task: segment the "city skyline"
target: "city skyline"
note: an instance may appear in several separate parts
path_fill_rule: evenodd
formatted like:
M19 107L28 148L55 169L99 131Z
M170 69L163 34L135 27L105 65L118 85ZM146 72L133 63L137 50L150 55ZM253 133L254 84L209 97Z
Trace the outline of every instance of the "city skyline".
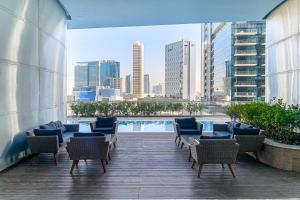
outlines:
M121 78L125 79L125 75L132 74L132 43L137 40L141 41L145 47L145 74L149 74L151 77L151 84L156 85L160 83L164 83L165 59L164 53L166 44L183 39L185 38L196 42L197 49L196 58L197 59L196 66L196 91L199 91L200 87L200 50L201 28L200 24L189 24L185 25L175 25L153 26L137 27L115 28L72 30L67 31L68 38L67 45L67 94L72 96L72 90L74 86L74 67L78 61L100 60L116 60L120 62L120 74ZM122 31L122 36L118 35L120 31Z

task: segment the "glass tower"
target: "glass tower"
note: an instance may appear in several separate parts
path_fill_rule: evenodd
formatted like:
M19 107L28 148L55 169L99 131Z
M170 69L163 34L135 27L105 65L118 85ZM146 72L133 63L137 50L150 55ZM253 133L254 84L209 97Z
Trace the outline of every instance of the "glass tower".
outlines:
M119 62L112 60L106 60L108 61L103 60L105 61L101 61L100 68L100 86L118 89L120 89L120 62Z
M232 62L231 75L231 101L233 102L240 103L252 101L265 101L265 21L249 21L247 22L240 22L232 23L231 28L231 40L232 38L231 46L232 50L231 57Z
M76 66L75 67L75 88L81 87L92 86L98 86L99 84L99 62L97 61L89 61L87 62L78 62Z
M230 102L240 103L252 101L265 101L265 21L246 21L246 22L218 23L206 25L207 26L202 25L202 33L206 33L206 37L202 36L202 94L205 101L224 102Z

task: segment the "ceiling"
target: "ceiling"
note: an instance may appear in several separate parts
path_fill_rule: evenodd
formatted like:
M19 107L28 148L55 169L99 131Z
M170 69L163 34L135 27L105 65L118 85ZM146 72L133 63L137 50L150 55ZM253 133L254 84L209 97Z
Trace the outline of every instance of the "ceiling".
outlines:
M68 23L68 29L79 29L90 28L113 27L139 26L154 25L180 24L197 23L209 22L232 21L257 20L261 19L277 6L285 0L58 0L72 19Z

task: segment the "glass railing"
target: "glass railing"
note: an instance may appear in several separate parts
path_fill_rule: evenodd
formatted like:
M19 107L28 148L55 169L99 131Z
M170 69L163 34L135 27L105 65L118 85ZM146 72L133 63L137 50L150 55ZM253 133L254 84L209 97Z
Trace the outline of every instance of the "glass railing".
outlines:
M235 40L235 43L257 43L257 40L255 39L238 39L240 40Z
M256 93L254 92L236 92L233 94L237 97L255 97L256 95Z
M241 32L237 32L234 34L238 36L241 35L255 35L258 33L254 31L239 31Z
M257 65L257 61L255 60L236 60L235 63L235 65Z
M235 51L235 54L251 54L256 55L257 53L257 51L253 50L239 50Z
M233 85L238 86L256 86L256 82L254 81L240 81L238 82L237 82Z
M258 73L255 71L235 71L235 75L255 75Z

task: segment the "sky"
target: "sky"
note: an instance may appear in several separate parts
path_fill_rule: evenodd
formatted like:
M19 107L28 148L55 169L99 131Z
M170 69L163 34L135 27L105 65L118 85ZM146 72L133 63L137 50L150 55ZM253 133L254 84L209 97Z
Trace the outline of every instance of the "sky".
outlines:
M132 46L135 41L141 41L144 45L144 53L145 65L144 73L150 75L150 82L151 86L155 85L159 83L164 83L165 55L165 45L171 43L179 41L183 39L191 40L196 42L196 91L199 91L200 85L200 56L201 24L188 24L184 25L173 25L151 26L130 27L114 28L80 29L67 30L67 91L68 95L72 95L72 89L74 85L74 68L76 62L85 61L115 60L120 62L121 78L125 79L125 75L132 74Z

